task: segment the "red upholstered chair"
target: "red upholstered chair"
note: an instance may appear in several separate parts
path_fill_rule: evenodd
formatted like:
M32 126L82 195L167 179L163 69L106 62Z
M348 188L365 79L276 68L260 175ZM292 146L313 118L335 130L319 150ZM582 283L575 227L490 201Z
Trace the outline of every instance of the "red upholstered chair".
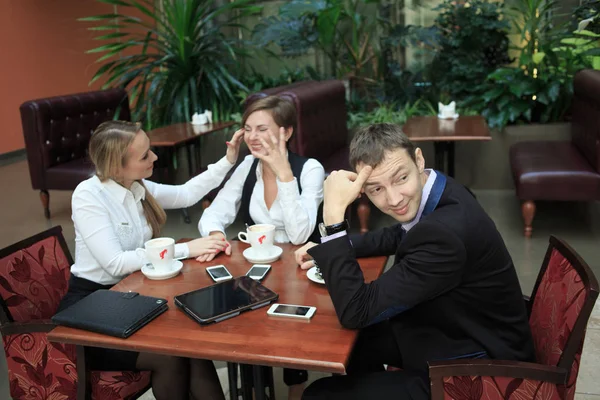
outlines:
M130 112L127 93L122 89L110 89L27 101L20 106L20 111L32 186L36 190L40 190L40 196L46 218L50 218L49 199L49 190L74 190L79 183L91 176L94 171L93 166L87 156L88 145L91 135L98 125L117 116L122 120L130 120Z
M571 247L561 240L551 236L547 252L530 300L527 305L536 354L537 363L494 360L466 360L430 363L431 395L432 400L450 399L521 400L530 399L559 400L573 400L587 323L598 295L598 282L587 264Z
M103 372L87 371L83 362L77 356L76 346L47 341L47 333L56 326L50 321L67 289L72 259L62 234L62 228L58 226L0 250L0 326L8 368L10 395L15 400L36 398L45 399L87 399L100 400L135 399L149 389L150 381L150 372ZM85 376L89 376L89 385L77 383L87 383Z

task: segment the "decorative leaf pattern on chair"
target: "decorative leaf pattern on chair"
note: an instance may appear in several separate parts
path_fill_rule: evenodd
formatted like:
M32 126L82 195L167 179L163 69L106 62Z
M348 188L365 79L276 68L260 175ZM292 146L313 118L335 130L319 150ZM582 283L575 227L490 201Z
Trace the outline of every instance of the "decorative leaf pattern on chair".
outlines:
M553 249L550 258L546 271L541 281L533 303L530 319L530 325L534 341L537 361L547 365L556 366L561 356L587 296L586 290L581 278L572 265L557 249ZM565 400L573 399L575 392L575 387L583 343L582 341L571 370L568 385L564 388L560 388Z
M518 378L500 377L478 376L473 377L467 376L455 376L444 378L444 398L458 400L561 400L563 399L555 385L550 383L532 380L526 380Z
M151 373L149 371L135 372L128 371L112 372L104 372L94 371L91 373L92 395L92 400L116 400L127 399L137 394L144 389L150 384Z
M50 319L56 312L60 301L67 291L70 272L69 261L56 236L51 236L1 259L0 260L0 294L4 300L15 323ZM31 332L2 336L7 362L11 397L16 400L76 400L77 392L76 348L73 344L49 343L45 332ZM91 371L91 380L92 400L114 400L129 399L137 397L150 383L150 372Z
M45 333L32 333L9 335L3 337L5 353L7 357L11 397L16 400L76 400L77 389L76 354L75 346L48 342ZM131 398L149 385L150 381L150 372L108 371L109 372L91 371L92 400L118 400Z
M70 266L67 257L63 251L57 238L52 236L1 259L0 264L0 294L6 303L14 321L21 322L39 319L49 319L56 312L59 303L66 292Z
M46 333L38 332L9 335L3 336L4 348L7 360L11 396L15 399L37 399L54 399L58 400L67 399L74 399L72 390L74 386L76 392L77 373L74 361L69 358L69 351L63 352L64 348L58 348L49 344L46 338ZM68 345L64 347L75 347Z

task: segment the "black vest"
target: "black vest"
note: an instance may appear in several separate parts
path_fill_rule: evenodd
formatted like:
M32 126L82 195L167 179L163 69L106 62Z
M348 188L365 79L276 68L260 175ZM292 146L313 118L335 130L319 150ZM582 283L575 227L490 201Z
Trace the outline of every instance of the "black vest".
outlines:
M259 159L255 159L249 171L243 186L240 209L244 222L250 226L255 224L250 215L250 211L249 209L251 196L257 181L256 175ZM300 179L303 167L308 158L302 157L288 150L288 158L293 175L296 179L298 185L299 193L302 193L302 189ZM318 228L319 223L322 222L322 212L323 202L321 202L317 214L317 221L315 229L307 240L316 243L320 243L320 236Z

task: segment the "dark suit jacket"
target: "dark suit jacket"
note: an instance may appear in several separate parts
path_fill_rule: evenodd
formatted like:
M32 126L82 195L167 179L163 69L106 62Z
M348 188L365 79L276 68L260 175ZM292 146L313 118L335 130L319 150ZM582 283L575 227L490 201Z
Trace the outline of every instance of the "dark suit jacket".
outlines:
M449 359L486 357L496 359L534 361L534 349L525 306L513 262L495 225L476 200L463 186L448 178L438 203L431 213L423 217L407 234L400 224L365 234L341 237L312 248L308 252L319 265L340 321L346 328L360 328L388 319L402 356L403 367L407 369L425 369L428 361ZM377 280L367 284L355 257L395 254L395 264Z

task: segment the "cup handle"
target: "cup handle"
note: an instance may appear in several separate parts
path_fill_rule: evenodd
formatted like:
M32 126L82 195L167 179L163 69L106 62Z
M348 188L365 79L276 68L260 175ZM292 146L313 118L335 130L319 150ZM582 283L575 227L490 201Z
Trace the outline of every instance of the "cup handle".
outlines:
M243 242L247 244L250 244L247 238L247 233L245 232L239 232L238 235L238 239ZM243 238L242 236L243 234Z

